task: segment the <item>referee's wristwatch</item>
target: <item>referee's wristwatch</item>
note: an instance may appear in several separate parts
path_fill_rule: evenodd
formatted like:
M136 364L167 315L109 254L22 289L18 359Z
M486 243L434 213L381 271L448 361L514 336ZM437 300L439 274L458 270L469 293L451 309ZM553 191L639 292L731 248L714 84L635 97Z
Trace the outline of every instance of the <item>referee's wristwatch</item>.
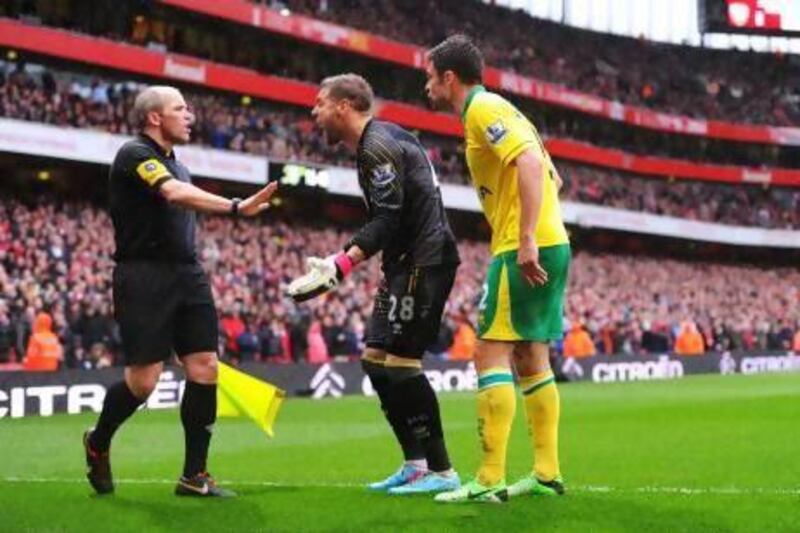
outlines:
M231 210L230 212L232 216L237 217L239 216L239 206L242 200L241 198L236 197L231 199Z

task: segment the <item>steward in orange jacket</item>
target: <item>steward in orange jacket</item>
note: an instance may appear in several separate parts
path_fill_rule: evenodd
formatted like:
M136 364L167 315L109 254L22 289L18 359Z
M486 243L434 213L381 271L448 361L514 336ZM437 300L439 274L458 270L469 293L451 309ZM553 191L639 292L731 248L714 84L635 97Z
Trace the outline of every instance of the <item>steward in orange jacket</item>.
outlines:
M50 315L46 313L39 313L34 320L33 331L29 341L23 365L24 370L31 371L54 371L58 369L59 362L63 359L63 349L58 338L52 330L52 319Z
M571 329L567 334L563 343L563 353L564 357L570 357L577 358L590 357L596 355L596 348L590 336L580 322L574 322Z

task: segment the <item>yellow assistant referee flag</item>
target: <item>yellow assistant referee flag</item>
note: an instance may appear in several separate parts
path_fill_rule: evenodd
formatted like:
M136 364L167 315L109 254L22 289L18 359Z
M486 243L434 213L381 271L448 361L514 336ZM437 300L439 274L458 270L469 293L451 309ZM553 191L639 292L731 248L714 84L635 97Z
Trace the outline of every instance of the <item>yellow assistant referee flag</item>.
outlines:
M233 417L246 416L250 418L270 437L274 436L273 426L279 409L285 396L285 392L271 384L251 376L219 361L219 367L217 401L217 417Z

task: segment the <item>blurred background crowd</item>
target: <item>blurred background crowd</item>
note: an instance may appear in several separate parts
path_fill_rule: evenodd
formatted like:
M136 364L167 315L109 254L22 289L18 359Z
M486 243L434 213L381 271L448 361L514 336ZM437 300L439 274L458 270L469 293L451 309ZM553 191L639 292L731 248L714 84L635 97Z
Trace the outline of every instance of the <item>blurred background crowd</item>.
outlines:
M797 319L797 306L800 299L800 271L792 268L774 269L671 260L603 253L577 252L572 265L565 315L566 340L555 348L574 356L623 353L631 354L681 352L688 338L692 340L687 353L702 353L708 350L800 349L800 323ZM358 356L380 274L377 258L358 268L354 275L329 295L298 306L283 295L286 283L303 271L305 256L331 254L349 238L348 231L293 224L278 220L248 221L217 217L203 217L199 232L199 257L210 275L221 318L221 351L228 359L323 362L337 356ZM46 201L30 206L6 197L0 206L0 362L19 361L26 352L38 313L46 312L62 347L66 367L101 367L118 363L120 343L110 296L113 245L110 219L105 211L86 203ZM483 278L489 257L487 242L462 240L459 244L462 260L439 340L432 352L436 357L469 358L475 341L474 327ZM575 344L579 333L590 338L590 346Z
M800 189L792 188L731 185L693 181L678 183L659 177L650 178L563 160L557 164L565 184L562 197L568 200L704 221L769 228L800 229ZM298 161L352 167L354 159L340 146L331 146L315 126L307 110L236 100L229 97L185 91L185 95L197 116L193 131L193 142L211 147L268 156L275 161ZM129 117L136 91L144 85L133 82L118 82L34 66L6 62L0 65L0 117L40 122L59 126L97 129L113 133L130 134ZM421 134L421 139L443 183L467 184L469 175L464 162L462 144L455 139Z
M475 37L489 65L603 99L678 115L756 125L789 126L800 125L800 56L780 53L752 53L673 45L582 30L478 1L258 0L273 11L297 13L425 48L458 31ZM575 226L576 243L564 318L566 335L554 348L570 358L602 354L698 354L713 350L800 350L800 270L786 266L789 250L730 249L721 244L638 235L637 245L621 246L615 232ZM69 167L68 194L43 184L5 184L25 180L26 169L44 166L43 160L2 153L0 171L10 175L0 185L0 366L55 353L63 367L96 368L120 363L120 340L110 296L113 244L110 220L97 193L103 187L98 179L82 197L79 176L87 167ZM256 222L202 216L199 231L200 260L210 274L220 313L220 353L230 361L319 362L358 355L380 275L378 259L364 265L333 294L298 306L282 295L285 284L303 270L303 257L332 253L354 230L326 211L304 216L300 200L292 215L274 213ZM225 21L150 0L9 0L0 3L0 15L33 27L50 27L184 56L312 84L329 75L352 70L370 79L379 98L426 107L423 71L409 65L333 48L292 35ZM640 175L574 161L556 159L563 182L562 200L727 225L800 231L800 188L726 183ZM28 53L3 47L0 62L0 118L131 135L129 116L136 91L153 80L128 71L42 53ZM191 142L203 146L267 157L273 162L352 166L354 158L339 147L329 145L314 125L307 108L249 97L245 86L237 94L195 83L179 84L196 116ZM506 94L536 125L545 140L568 139L637 156L665 157L697 163L766 169L799 167L800 149L787 143L738 141L652 130L513 94ZM488 255L485 231L459 231L462 262L433 357L468 359L476 342L474 326ZM461 139L418 131L443 183L469 185ZM39 186L36 194L16 194Z

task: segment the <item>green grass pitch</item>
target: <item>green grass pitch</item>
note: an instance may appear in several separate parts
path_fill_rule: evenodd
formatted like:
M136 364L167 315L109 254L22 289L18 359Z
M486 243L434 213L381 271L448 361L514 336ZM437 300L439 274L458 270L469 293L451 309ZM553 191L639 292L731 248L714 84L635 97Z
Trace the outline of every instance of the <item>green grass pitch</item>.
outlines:
M182 460L182 433L176 411L140 412L119 432L111 455L118 489L112 497L94 497L85 481L80 434L96 415L0 420L0 531L330 531L800 531L800 374L750 376L708 376L644 383L562 385L562 464L569 494L557 499L518 498L503 505L441 505L426 497L395 497L367 493L361 485L386 475L398 466L400 458L374 398L287 401L278 417L275 440L268 440L251 422L237 419L217 422L210 468L221 483L240 492L236 500L179 499L171 494ZM440 395L448 443L454 463L464 480L473 474L478 458L474 394ZM520 401L509 451L509 482L530 468L530 447Z

